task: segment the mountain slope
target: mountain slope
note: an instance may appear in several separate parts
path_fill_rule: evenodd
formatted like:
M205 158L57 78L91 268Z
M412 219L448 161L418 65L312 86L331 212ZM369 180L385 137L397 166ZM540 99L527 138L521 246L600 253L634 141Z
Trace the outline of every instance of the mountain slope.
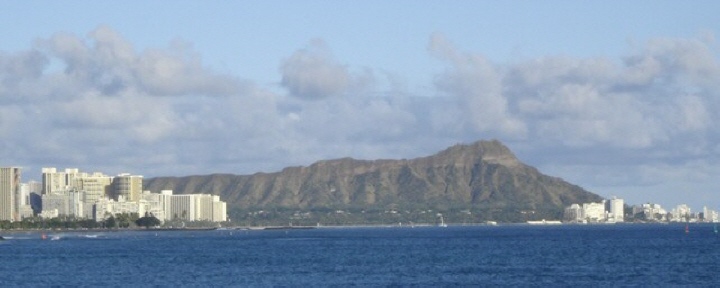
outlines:
M229 209L242 208L284 207L298 209L330 208L334 209L363 208L409 207L423 209L475 208L502 211L514 211L518 213L551 212L556 214L569 204L598 201L602 198L558 178L545 175L534 168L521 163L506 146L497 141L480 141L467 145L456 145L431 156L407 160L357 160L348 158L320 161L306 167L290 167L275 173L260 173L242 176L225 174L179 177L161 177L145 180L145 189L153 191L172 189L176 194L197 193L208 193L220 195L223 200L228 202Z

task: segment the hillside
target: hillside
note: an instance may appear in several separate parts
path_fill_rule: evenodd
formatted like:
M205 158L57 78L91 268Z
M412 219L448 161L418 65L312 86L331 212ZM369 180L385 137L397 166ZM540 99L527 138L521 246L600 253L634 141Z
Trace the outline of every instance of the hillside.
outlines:
M471 210L483 216L474 220L498 218L514 221L543 217L554 217L570 204L601 200L601 197L560 179L542 174L538 170L519 161L509 149L498 141L481 141L466 145L456 145L431 156L407 160L357 160L349 158L321 161L306 167L290 167L275 173L259 173L252 175L217 174L202 176L146 178L144 189L154 191L172 189L176 194L205 193L220 195L222 200L227 201L229 210L290 209L303 211L349 209L376 210L399 209L409 210L432 209L438 211L461 210Z

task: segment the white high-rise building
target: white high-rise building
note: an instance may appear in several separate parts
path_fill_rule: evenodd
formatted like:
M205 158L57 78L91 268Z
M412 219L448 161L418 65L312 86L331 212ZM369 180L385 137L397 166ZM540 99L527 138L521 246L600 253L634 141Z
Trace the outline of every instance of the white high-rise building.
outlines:
M685 204L681 204L676 207L676 208L671 210L671 221L678 222L683 222L690 221L692 214L691 215L691 210L689 206Z
M143 191L141 198L139 202L139 208L138 212L140 217L144 217L146 214L151 215L159 220L164 222L166 217L163 202L166 196L158 193L152 193L149 191Z
M50 167L42 168L43 176L43 195L50 195L59 193L64 194L69 191L79 192L80 200L83 204L83 209L77 214L73 214L77 217L88 218L93 218L94 214L93 209L93 205L99 200L109 196L111 192L113 177L97 172L91 174L87 173L82 173L76 168L67 168L62 172L58 172L56 168ZM63 210L59 209L61 215L63 215Z
M664 221L666 217L667 211L661 207L661 205L653 203L646 203L641 206L637 207L633 207L633 214L644 213L646 220L651 221Z
M583 215L583 219L589 222L602 222L606 220L605 205L604 200L600 203L584 203L582 206Z
M17 167L0 167L0 220L15 221L20 221L19 208L20 194L21 168Z
M196 209L195 200L195 195L191 194L187 194L185 195L173 195L171 198L171 209L169 214L170 218L174 220L176 219L186 221L195 221L195 207Z
M170 209L165 212L166 220L201 221L223 222L227 221L226 210L226 203L220 200L218 196L207 194L195 194L173 195L167 190L162 192L167 195L170 201Z
M227 221L227 213L226 202L220 201L220 200L219 196L213 196L213 215L211 221L214 222L223 222Z
M718 222L718 212L714 210L710 209L705 206L703 208L703 221L706 222L714 223Z
M616 222L624 222L624 200L613 197L609 202L608 216L609 220Z

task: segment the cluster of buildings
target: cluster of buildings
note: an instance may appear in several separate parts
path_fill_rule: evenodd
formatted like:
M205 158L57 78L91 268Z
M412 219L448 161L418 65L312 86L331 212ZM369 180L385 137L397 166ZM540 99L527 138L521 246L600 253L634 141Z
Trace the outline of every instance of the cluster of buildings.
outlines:
M60 171L55 168L42 168L42 182L20 183L21 169L17 167L0 167L0 220L19 221L23 219L38 216L43 218L70 217L100 221L118 214L152 215L164 222L173 220L222 222L227 221L226 202L220 201L219 196L207 194L190 194L174 195L172 190L164 190L158 193L143 190L143 177L139 175L124 174L109 176L99 172L91 173L81 172L77 169L67 169Z
M650 203L633 206L626 210L623 199L614 197L609 200L604 200L598 203L593 203L573 204L565 209L563 221L567 223L612 223L625 222L628 217L634 221L647 222L704 222L713 223L720 222L720 218L718 212L704 207L702 212L694 213L688 205L682 204L677 206L669 212L657 204Z
M616 223L625 221L624 212L624 200L614 197L609 200L604 200L598 203L593 203L573 204L565 209L563 221L571 223Z
M637 218L641 218L641 220L651 222L702 222L715 223L720 222L720 218L717 211L710 209L705 206L701 212L693 212L689 206L685 204L681 204L670 210L670 212L664 209L658 204L647 203L639 206L632 206L632 212Z

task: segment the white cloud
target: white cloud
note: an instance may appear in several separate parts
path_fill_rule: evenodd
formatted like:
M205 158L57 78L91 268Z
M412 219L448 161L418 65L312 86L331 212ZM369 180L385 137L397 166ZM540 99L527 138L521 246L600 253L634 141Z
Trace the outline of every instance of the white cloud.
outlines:
M316 160L348 156L362 159L420 157L459 142L496 138L510 144L525 161L587 187L614 190L638 178L636 185L652 186L665 181L707 181L720 152L717 110L720 106L720 66L713 42L690 39L654 39L620 59L549 56L500 65L476 52L460 50L441 34L431 35L427 49L446 66L443 71L426 71L436 76L424 95L412 95L394 71L383 71L390 79L378 82L371 67L351 67L334 58L328 46L318 39L279 62L281 83L289 95L278 94L251 81L215 72L205 65L190 44L176 41L166 47L137 51L130 42L108 27L101 27L84 37L60 33L39 41L30 50L0 54L0 156L7 165L52 166L87 167L109 173L130 171L150 176L200 174L219 172L244 174L259 171L274 171L289 165L306 165ZM386 89L377 83L393 83Z
M508 112L508 99L503 95L502 78L502 72L496 68L486 59L479 55L458 52L446 38L439 34L434 34L430 40L429 49L441 59L445 60L451 65L450 69L436 78L436 88L445 94L459 101L459 108L471 125L479 131L497 131L509 136L523 136L526 131L525 125Z
M282 86L289 90L291 95L304 99L319 99L343 94L350 85L351 77L347 67L336 63L323 40L315 39L309 45L306 49L299 50L285 60L280 69L282 76Z

